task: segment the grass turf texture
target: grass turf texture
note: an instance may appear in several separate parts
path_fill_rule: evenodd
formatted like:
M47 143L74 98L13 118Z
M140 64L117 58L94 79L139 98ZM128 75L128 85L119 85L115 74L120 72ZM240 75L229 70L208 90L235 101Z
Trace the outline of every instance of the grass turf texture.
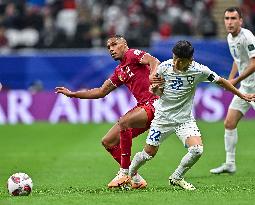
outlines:
M113 178L118 169L117 164L101 146L101 138L111 126L110 124L88 124L84 125L63 123L53 125L45 123L38 123L31 125L1 125L0 162L0 205L28 205L38 205L91 204L96 205L107 204L111 205L118 204L137 204L141 205L156 204L176 204L189 205L194 204L198 205L203 204L255 204L255 171L254 167L255 155L254 121L241 121L239 125L239 140L237 148L237 158L238 172L233 175L210 175L209 169L214 168L224 161L225 157L223 138L223 122L214 123L198 122L200 128L203 135L204 147L204 153L200 161L186 174L186 179L194 184L198 189L193 192L185 191L168 185L168 177L174 170L186 151L174 134L162 144L156 157L141 168L140 172L147 181L149 185L147 189L126 191L118 190L110 190L106 188L107 183ZM16 172L25 172L33 178L34 186L32 194L27 197L10 197L6 189L6 182L9 176ZM146 133L133 141L133 153L142 150L146 135Z

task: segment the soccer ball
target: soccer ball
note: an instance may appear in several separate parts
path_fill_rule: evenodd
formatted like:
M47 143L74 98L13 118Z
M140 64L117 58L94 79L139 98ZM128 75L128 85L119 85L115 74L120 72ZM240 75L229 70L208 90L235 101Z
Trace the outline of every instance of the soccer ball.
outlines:
M12 175L11 175L8 180L7 182L7 186L9 194L13 196L26 196L30 194L32 190L33 184L32 180L27 174L23 173L16 173Z

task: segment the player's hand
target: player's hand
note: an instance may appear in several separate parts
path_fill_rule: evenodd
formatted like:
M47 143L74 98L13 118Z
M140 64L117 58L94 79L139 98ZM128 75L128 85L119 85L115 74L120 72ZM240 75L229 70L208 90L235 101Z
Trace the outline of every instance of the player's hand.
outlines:
M151 92L155 94L156 95L161 96L163 93L163 89L164 91L163 87L162 87L158 84L152 84L152 86L151 84L149 88L150 92Z
M64 87L56 87L55 89L55 93L56 93L60 94L58 93L66 95L68 97L72 97L72 95L73 93L68 89Z
M153 84L157 84L161 87L163 87L165 81L164 78L160 77L157 73L155 74L152 73L149 77L150 83Z
M243 94L242 100L243 99L249 102L255 101L255 94Z

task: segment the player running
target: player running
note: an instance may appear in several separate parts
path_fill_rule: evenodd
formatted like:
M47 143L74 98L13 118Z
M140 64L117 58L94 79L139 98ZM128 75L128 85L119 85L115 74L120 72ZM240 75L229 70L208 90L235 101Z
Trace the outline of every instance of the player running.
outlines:
M108 185L109 188L118 187L124 182L118 180L128 175L131 154L132 138L136 137L142 133L149 129L150 124L154 116L154 110L153 103L158 97L149 91L150 84L149 79L150 72L155 72L156 67L160 64L159 60L145 52L137 49L129 49L126 41L122 36L116 35L116 36L109 38L107 42L107 47L111 56L115 61L119 60L120 64L116 67L114 72L109 79L106 80L101 87L88 90L84 90L73 92L64 87L56 87L56 93L62 93L68 97L72 97L84 99L93 99L102 98L109 94L112 91L124 84L127 87L137 100L137 106L130 110L123 116L117 122L102 139L102 143L105 148L120 165L120 170L116 176ZM132 178L132 188L142 188L147 186L146 182L139 174L135 174Z
M155 156L158 150L159 146L170 134L175 133L187 149L187 153L182 159L179 165L172 175L170 175L169 180L170 184L179 186L184 189L189 190L195 190L195 188L192 184L185 181L184 178L185 173L196 163L203 153L203 146L200 132L192 113L193 100L198 83L206 81L213 82L223 87L239 97L247 101L255 100L255 95L243 94L239 91L228 81L220 77L214 72L207 67L198 63L193 60L193 54L194 50L190 42L186 41L180 41L173 47L173 58L161 63L157 69L157 75L161 76L166 80L163 89L157 84L153 84L152 90L157 93L161 93L161 97L155 104L155 116L152 122L150 130L146 140L146 144L142 152L138 152L134 157L129 168L129 175L132 177L142 165Z

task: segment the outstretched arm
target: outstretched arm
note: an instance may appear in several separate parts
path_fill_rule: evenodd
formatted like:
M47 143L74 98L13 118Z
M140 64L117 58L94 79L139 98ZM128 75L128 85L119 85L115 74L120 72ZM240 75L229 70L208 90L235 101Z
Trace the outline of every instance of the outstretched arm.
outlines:
M237 84L246 78L250 75L255 72L255 57L251 58L247 67L239 76L230 81L233 85L236 85Z
M241 98L249 102L251 101L255 101L255 94L244 94L242 93L236 88L227 80L223 78L219 78L218 82L217 80L217 84L218 84L227 90L231 92Z
M66 95L67 97L71 97L83 99L96 99L105 97L108 94L116 88L111 82L109 79L107 80L106 80L100 88L96 88L88 90L82 90L73 92L68 89L64 87L56 87L55 90L56 93L60 93Z

